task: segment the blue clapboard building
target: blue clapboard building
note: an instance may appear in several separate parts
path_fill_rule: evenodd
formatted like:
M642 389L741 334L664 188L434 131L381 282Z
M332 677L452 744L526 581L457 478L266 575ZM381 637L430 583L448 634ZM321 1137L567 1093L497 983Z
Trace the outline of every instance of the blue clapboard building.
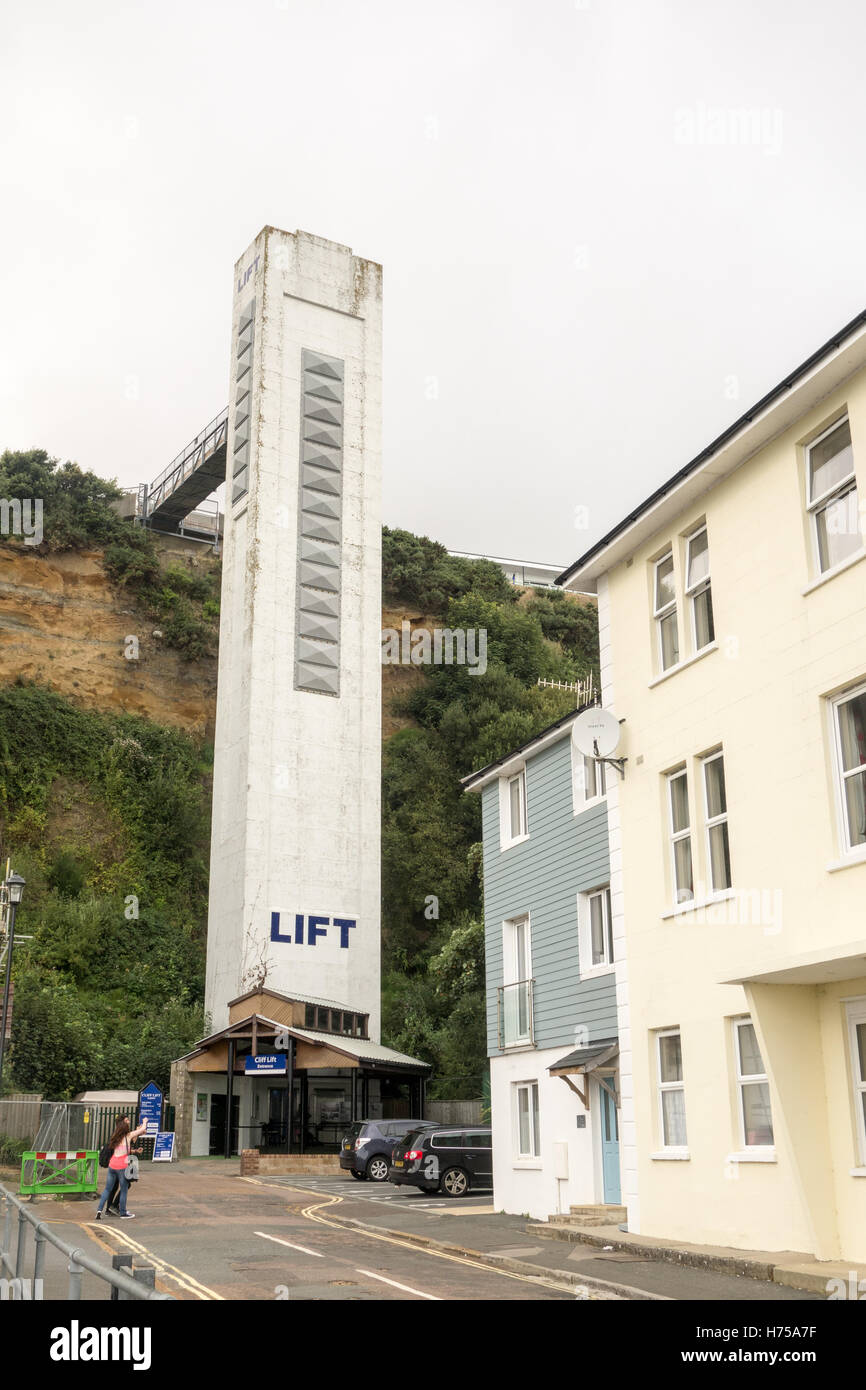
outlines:
M577 709L526 744L463 780L464 789L482 796L483 820L488 1055L490 1059L495 1205L501 1210L544 1218L577 1207L604 1207L607 1220L619 1214L620 1190L617 1066L616 948L611 907L607 791L617 772L580 754L571 738Z

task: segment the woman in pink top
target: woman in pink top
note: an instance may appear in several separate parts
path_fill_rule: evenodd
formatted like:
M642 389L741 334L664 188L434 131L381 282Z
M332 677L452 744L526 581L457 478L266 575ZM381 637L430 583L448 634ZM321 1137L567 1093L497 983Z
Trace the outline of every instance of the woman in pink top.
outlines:
M106 1186L100 1198L95 1218L100 1221L103 1209L117 1185L120 1189L119 1204L121 1219L132 1219L135 1215L126 1211L126 1202L128 1187L126 1172L128 1166L131 1141L146 1131L146 1121L135 1130L131 1130L128 1118L124 1117L117 1126L109 1142L111 1155Z

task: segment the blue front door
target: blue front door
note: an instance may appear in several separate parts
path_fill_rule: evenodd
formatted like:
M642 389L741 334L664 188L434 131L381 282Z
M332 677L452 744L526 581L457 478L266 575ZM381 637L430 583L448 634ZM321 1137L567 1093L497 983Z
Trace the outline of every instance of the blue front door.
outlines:
M598 1090L600 1100L603 1191L603 1199L606 1204L620 1204L621 1199L618 1128L618 1118L616 1105L612 1095L600 1084ZM615 1078L611 1076L604 1078L612 1090L615 1085Z

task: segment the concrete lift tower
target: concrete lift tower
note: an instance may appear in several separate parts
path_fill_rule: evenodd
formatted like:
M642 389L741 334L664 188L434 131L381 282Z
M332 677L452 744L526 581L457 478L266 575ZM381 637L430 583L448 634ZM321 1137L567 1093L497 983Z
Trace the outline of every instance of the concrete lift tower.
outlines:
M228 1023L228 1001L261 985L289 996L341 1001L369 1015L370 1039L380 1036L381 490L381 268L343 246L311 235L265 227L237 263L234 274L230 389L226 444L226 504L214 776L206 989L206 1005L214 1031Z

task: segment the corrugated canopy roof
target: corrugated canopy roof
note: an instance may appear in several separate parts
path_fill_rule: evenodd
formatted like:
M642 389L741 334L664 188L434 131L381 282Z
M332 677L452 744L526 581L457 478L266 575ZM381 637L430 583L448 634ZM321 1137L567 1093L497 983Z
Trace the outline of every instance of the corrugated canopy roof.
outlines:
M290 995L263 985L229 1001L228 1008L257 995L267 995L288 1002L297 1002L333 1008L346 1012L367 1013L368 1011L333 1000L295 993Z
M315 1043L321 1043L362 1060L378 1062L391 1062L397 1065L406 1065L429 1068L430 1064L368 1040L312 1031L289 1026L286 1031L294 1037Z
M264 1025L263 1031L283 1032L299 1040L323 1045L361 1062L390 1063L394 1065L430 1069L430 1064L366 1039L355 1038L340 1034L327 1033L305 1029L268 1019L261 1015L252 1015L228 1025L224 1029L201 1040L191 1052L176 1060L183 1061L201 1053L214 1044L236 1035L255 1019L257 1025Z

